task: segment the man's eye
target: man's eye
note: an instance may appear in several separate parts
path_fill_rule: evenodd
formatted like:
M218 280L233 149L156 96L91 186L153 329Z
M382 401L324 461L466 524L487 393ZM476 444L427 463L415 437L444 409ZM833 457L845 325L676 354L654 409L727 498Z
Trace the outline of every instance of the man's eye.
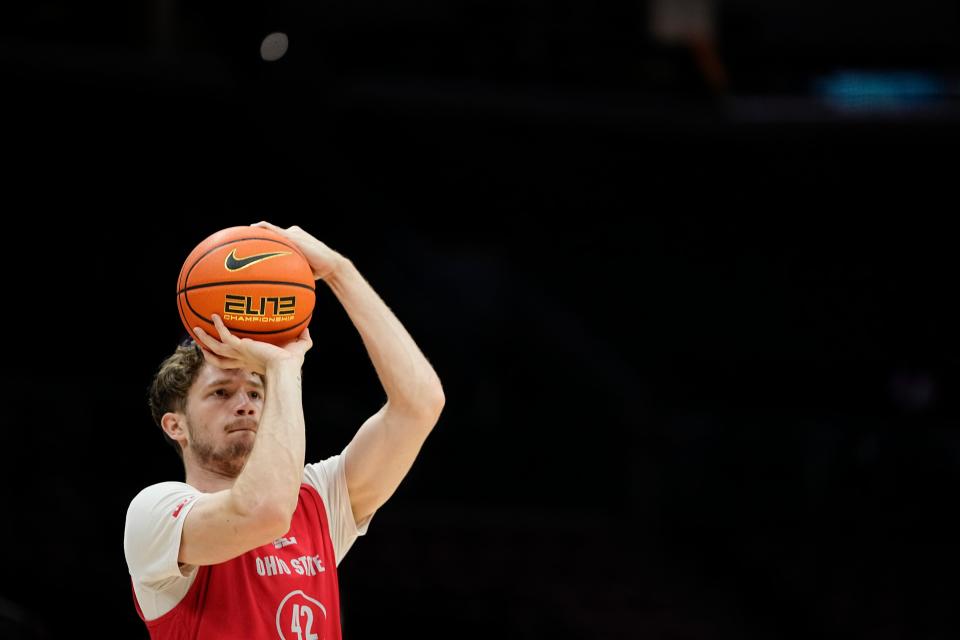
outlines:
M221 396L225 394L225 390L221 389L216 389L218 390L214 391L214 395Z
M261 395L259 392L255 391L253 392L251 392L251 397L252 396L259 399L260 397L261 399Z

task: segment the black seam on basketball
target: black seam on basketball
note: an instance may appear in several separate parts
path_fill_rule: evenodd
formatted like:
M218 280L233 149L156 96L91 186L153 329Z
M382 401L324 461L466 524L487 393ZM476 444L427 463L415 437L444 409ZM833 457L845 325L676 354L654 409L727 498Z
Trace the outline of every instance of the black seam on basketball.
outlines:
M182 321L185 325L189 325L183 307L183 302L179 293L177 296L178 310ZM196 340L193 333L188 329L188 336Z
M312 316L310 316L298 323L287 328L270 331L237 330L230 329L230 332L235 335L247 334L258 335L263 335L283 333L297 327L309 322Z
M242 280L240 281L228 281L200 284L182 289L177 292L177 296L193 290L218 286L249 284L284 285L303 288L316 294L316 288L302 283L297 282L281 281L257 280Z
M191 313L199 319L208 324L216 330L215 324L210 320L195 310L189 300L187 294L190 290L186 290L178 294L178 303L182 296L183 301L189 309ZM231 333L237 333L266 334L281 333L295 327L299 326L303 322L299 322L286 328L273 331L247 331L245 330L235 331L231 328ZM312 317L312 313L308 316L307 320ZM202 288L199 284L196 288ZM264 281L252 281L255 282L266 282ZM292 283L283 283L286 284L294 284Z
M283 333L297 327L309 322L312 317L312 313L303 320L286 328L269 331L241 330L235 329L228 327L228 330L234 335L246 334L255 335L265 335ZM214 338L219 339L219 335L216 330L216 326L213 322L197 312L190 303L186 295L183 298L192 314L202 321L214 328L214 330L211 334ZM197 338L194 340L200 342Z
M197 318L215 328L214 323L209 319L197 312L191 305L189 300L186 295L182 295L183 299L187 307L193 315L197 317ZM178 299L180 297L178 294Z

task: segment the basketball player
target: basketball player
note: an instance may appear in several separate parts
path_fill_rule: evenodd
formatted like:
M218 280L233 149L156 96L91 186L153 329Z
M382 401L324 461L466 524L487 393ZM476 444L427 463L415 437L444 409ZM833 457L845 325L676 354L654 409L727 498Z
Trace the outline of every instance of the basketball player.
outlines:
M374 513L394 493L438 419L445 399L438 377L409 334L349 260L296 226L285 230L265 222L254 225L274 229L296 244L307 258L316 277L331 288L359 332L387 395L386 404L363 424L342 452L317 463L305 464L305 426L301 394L301 365L312 343L308 330L283 347L234 336L215 315L216 337L195 328L196 340L208 347L182 346L162 364L151 385L150 404L154 418L183 459L186 482L163 482L147 487L132 500L125 519L124 546L137 611L153 638L250 639L283 638L305 640L341 638L337 566L358 536L365 534Z

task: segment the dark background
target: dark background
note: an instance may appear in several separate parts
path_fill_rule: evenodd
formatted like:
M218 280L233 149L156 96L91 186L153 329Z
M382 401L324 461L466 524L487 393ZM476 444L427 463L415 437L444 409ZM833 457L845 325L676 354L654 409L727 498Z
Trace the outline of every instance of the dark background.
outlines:
M191 248L216 229L263 220L302 227L350 258L417 340L444 383L447 407L409 475L339 566L344 637L543 638L953 638L958 632L956 488L960 466L958 311L955 303L958 8L945 2L717 2L710 28L670 38L656 27L654 3L513 1L195 4L158 0L137 5L34 2L0 8L0 67L4 92L5 390L0 638L51 638L83 629L145 639L134 609L121 543L126 506L141 487L183 475L145 406L150 375L183 335L174 304L175 277ZM321 286L305 371L308 459L337 454L385 398L358 335L331 292ZM291 49L275 63L259 58L260 41L274 30L288 34Z

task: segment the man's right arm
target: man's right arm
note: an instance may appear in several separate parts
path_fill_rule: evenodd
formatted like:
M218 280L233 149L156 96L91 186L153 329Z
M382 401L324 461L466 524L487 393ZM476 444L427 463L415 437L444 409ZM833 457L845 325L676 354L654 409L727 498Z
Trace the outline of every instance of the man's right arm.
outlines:
M226 561L284 535L289 529L293 513L296 507L305 466L305 440L301 385L301 368L303 357L278 358L267 361L264 370L265 400L254 447L243 469L230 489L202 495L185 516L178 559L181 564L208 565Z
M268 368L266 375L264 409L260 421L255 445L245 466L232 488L201 496L186 517L181 538L179 562L192 565L209 565L226 561L284 535L288 530L297 501L304 467L305 442L299 362L291 361Z

